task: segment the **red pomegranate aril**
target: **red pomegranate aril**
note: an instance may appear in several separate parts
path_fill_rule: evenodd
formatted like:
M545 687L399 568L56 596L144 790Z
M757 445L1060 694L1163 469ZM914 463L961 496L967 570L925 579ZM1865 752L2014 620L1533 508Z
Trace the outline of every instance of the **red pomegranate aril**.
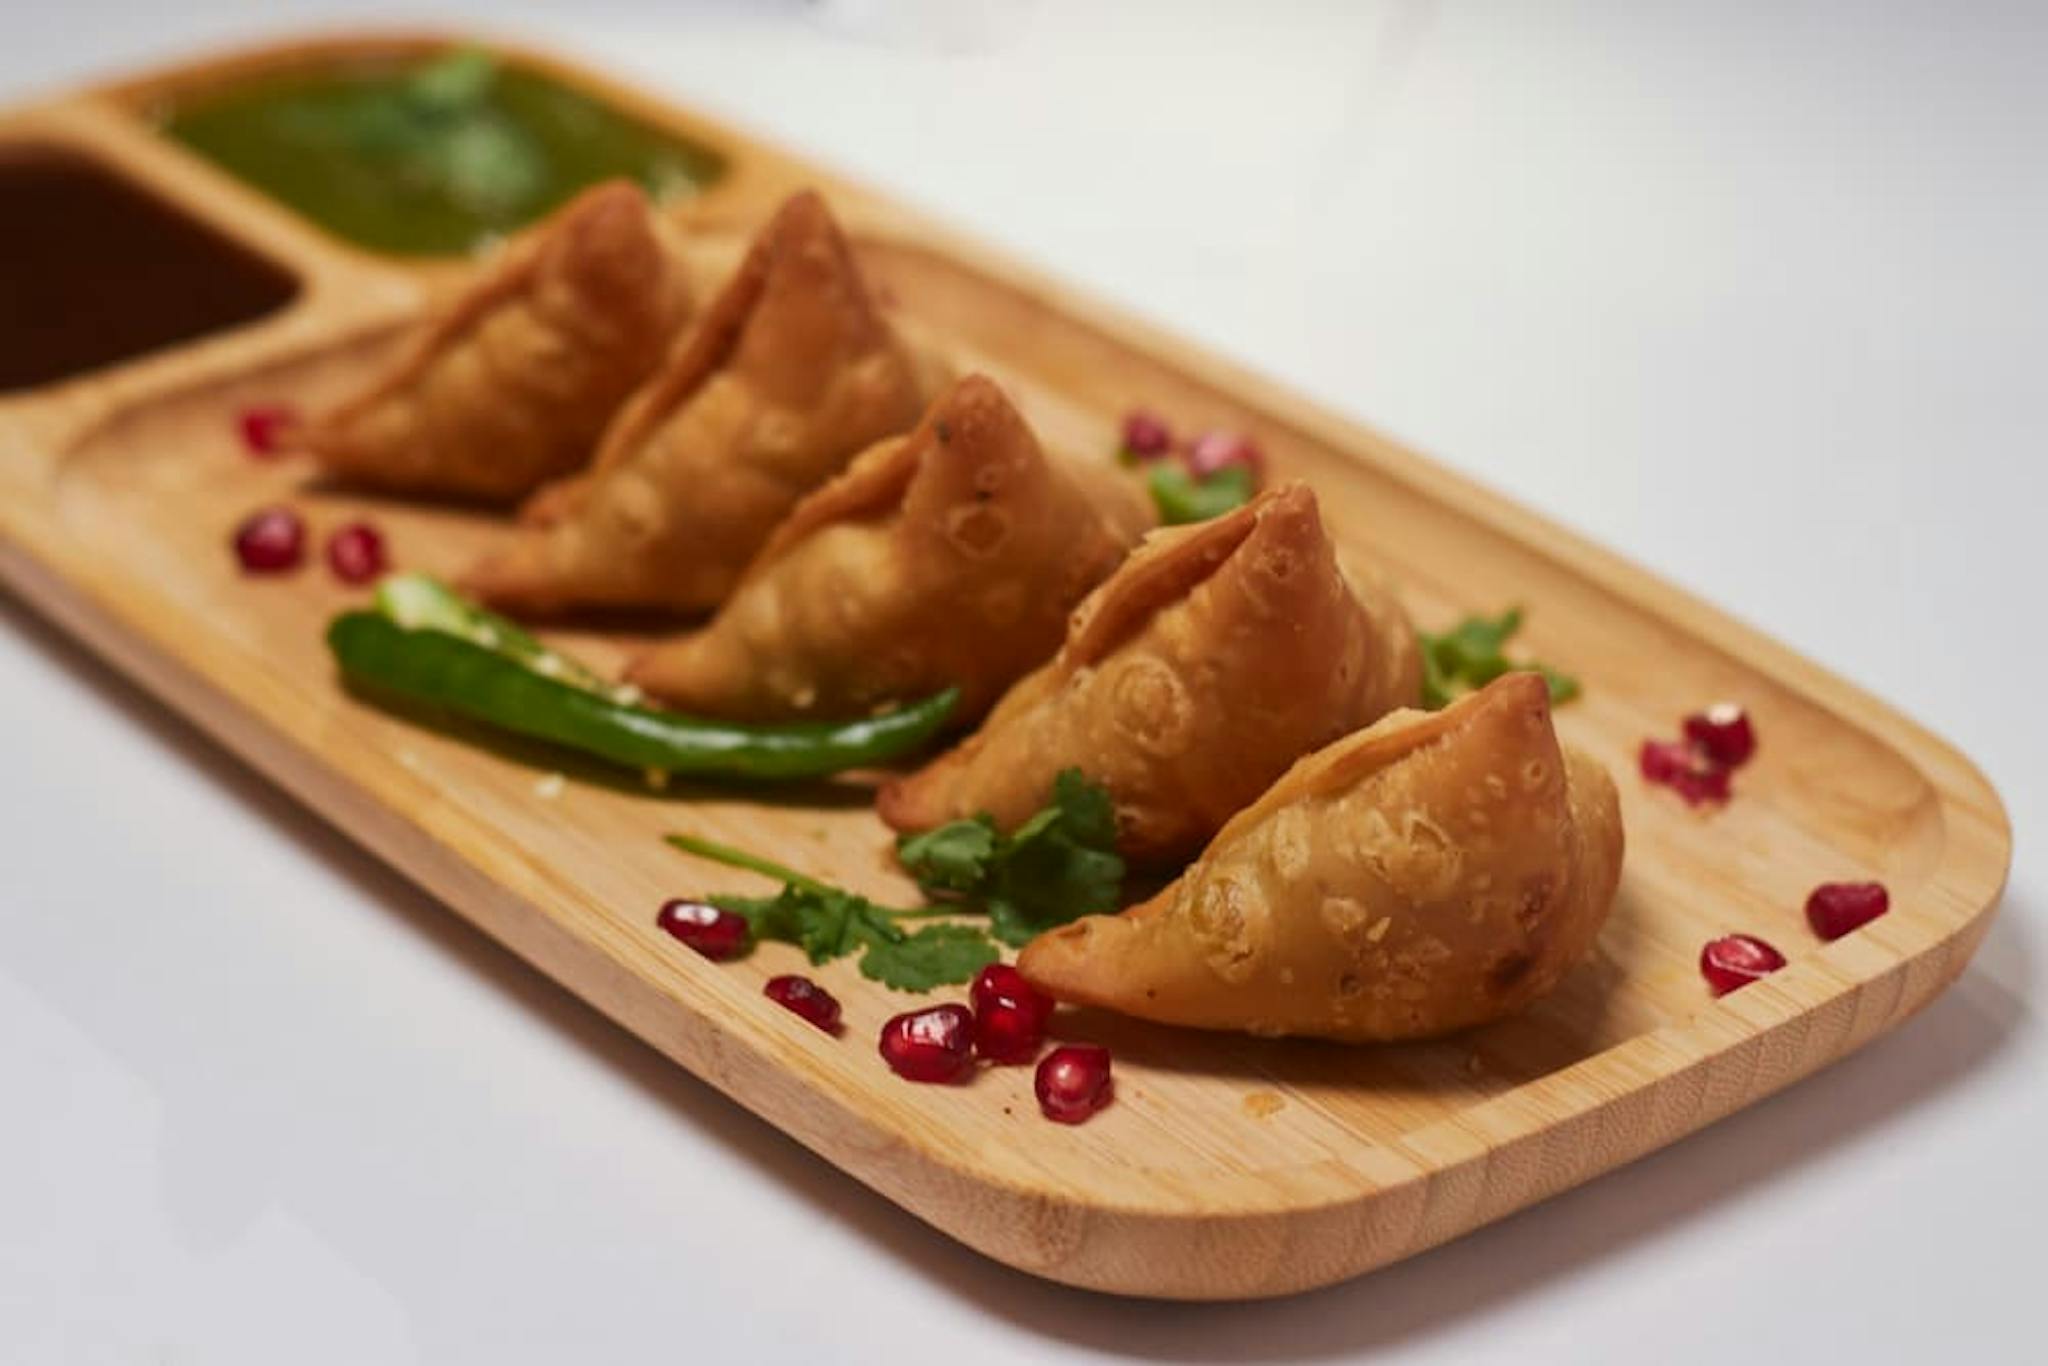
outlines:
M1054 1008L1053 1000L1035 988L1014 965L994 963L983 968L970 986L970 1003L978 1011L994 1004L1011 1003L1027 1007L1043 1019L1049 1018Z
M1727 768L1740 767L1753 756L1756 746L1755 733L1746 711L1735 703L1720 703L1686 717L1683 724L1685 736L1711 759Z
M971 986L970 996L975 1016L974 1044L977 1054L994 1063L1022 1063L1031 1061L1038 1052L1055 1002L1036 990L1014 966L997 963L984 968Z
M924 1083L946 1083L960 1078L973 1066L974 1015L965 1005L947 1004L893 1016L882 1026L878 1051L893 1071L909 1080Z
M356 522L343 525L329 537L326 547L326 558L331 571L346 584L363 584L376 579L386 567L385 543L381 534L369 523Z
M1733 934L1712 940L1704 946L1700 959L1700 970L1717 998L1785 967L1787 960L1775 947L1756 937L1743 934Z
M1879 882L1861 883L1830 883L1819 886L1810 894L1805 907L1808 922L1817 935L1824 940L1833 941L1885 914L1889 908L1888 890Z
M1156 460L1169 453L1172 446L1171 430L1162 418L1144 409L1134 409L1124 417L1122 432L1122 452L1138 460Z
M1639 753L1639 765L1642 775L1646 780L1657 783L1667 783L1676 775L1685 771L1695 762L1693 752L1685 742L1644 740Z
M1691 742L1644 740L1639 753L1639 768L1645 780L1672 788L1692 806L1707 802L1726 802L1731 795L1730 770Z
M773 977L763 986L765 995L828 1034L836 1034L840 1031L841 1005L831 994L806 977L790 974Z
M703 902L680 898L666 901L659 910L657 925L671 936L712 961L724 961L739 955L749 945L750 935L747 921L737 914Z
M298 513L283 505L264 508L246 519L237 529L233 538L233 550L244 572L263 574L281 573L296 568L304 557L306 526Z
M246 450L253 456L267 457L277 454L284 448L290 435L297 425L297 414L292 408L282 405L253 405L242 410L237 417L237 426Z
M1211 430L1196 438L1187 449L1184 459L1188 472L1197 479L1206 479L1226 469L1240 466L1249 470L1255 480L1261 475L1264 465L1263 452L1248 436L1227 430Z
M1046 1117L1059 1123L1080 1124L1110 1103L1114 1090L1109 1049L1095 1045L1063 1045L1052 1052L1038 1065L1034 1080L1034 1088L1042 1112Z

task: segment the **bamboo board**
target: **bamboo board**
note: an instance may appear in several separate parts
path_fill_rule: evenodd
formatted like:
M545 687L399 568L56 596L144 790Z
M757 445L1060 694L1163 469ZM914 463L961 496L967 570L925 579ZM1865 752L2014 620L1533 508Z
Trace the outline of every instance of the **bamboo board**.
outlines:
M137 114L157 92L338 52L404 51L425 40L397 34L267 48L81 93L0 117L0 155L22 145L70 149L108 166L298 276L297 300L268 319L69 382L0 398L0 573L11 588L344 831L622 1025L867 1184L978 1251L1046 1278L1114 1292L1195 1299L1270 1297L1346 1278L1447 1240L1662 1146L1849 1053L1924 1006L1960 973L1985 932L2010 860L2010 831L1996 794L1966 760L1907 718L1711 608L1394 444L1074 295L868 193L736 133L530 53L518 55L726 154L732 173L681 212L710 260L791 187L819 185L851 226L866 269L918 339L1005 382L1052 445L1106 453L1122 410L1141 401L1188 425L1232 425L1257 435L1278 474L1308 479L1346 549L1387 569L1421 624L1521 601L1533 609L1523 647L1582 676L1587 696L1559 712L1559 731L1607 763L1620 781L1630 845L1618 906L1594 956L1531 1013L1443 1043L1370 1049L1206 1036L1097 1016L1064 1017L1056 1032L1115 1048L1118 1102L1082 1128L1049 1126L1035 1113L1028 1068L992 1069L961 1088L911 1086L890 1075L871 1046L880 1021L907 1004L840 962L815 973L846 1004L846 1034L834 1041L761 997L764 978L799 966L796 950L774 944L728 966L697 959L654 928L665 896L751 887L748 877L685 860L657 838L679 826L733 841L885 899L908 896L863 787L823 784L780 800L686 785L657 793L574 766L553 796L560 757L416 726L354 701L337 686L320 635L331 614L358 599L317 567L282 581L242 578L225 549L229 530L253 507L289 499L318 533L361 511L378 520L401 566L451 573L505 529L491 517L364 498L319 485L299 463L254 463L240 450L232 415L251 401L312 405L351 386L450 275L354 252L155 135ZM1695 813L1633 777L1634 747L1697 705L1725 696L1747 704L1765 741L1725 810ZM1760 933L1792 956L1789 968L1726 999L1710 1000L1694 966L1701 943L1731 929ZM1812 884L1853 876L1889 884L1892 914L1831 946L1810 936L1799 909ZM603 664L631 642L572 632L563 641Z

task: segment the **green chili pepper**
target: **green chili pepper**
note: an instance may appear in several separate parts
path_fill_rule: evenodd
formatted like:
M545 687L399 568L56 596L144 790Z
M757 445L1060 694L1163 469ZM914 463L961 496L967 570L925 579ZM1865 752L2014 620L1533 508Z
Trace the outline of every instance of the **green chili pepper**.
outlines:
M433 630L456 636L550 678L622 701L632 701L621 685L615 685L579 661L551 648L508 619L470 602L432 577L421 573L403 573L386 576L376 588L374 604L379 614L407 630Z
M436 629L409 630L374 612L349 612L334 619L326 639L346 677L412 701L430 704L521 735L556 743L639 771L772 780L811 778L884 761L917 748L941 729L958 699L954 688L886 714L854 721L751 726L699 719L625 704L547 676L461 636Z

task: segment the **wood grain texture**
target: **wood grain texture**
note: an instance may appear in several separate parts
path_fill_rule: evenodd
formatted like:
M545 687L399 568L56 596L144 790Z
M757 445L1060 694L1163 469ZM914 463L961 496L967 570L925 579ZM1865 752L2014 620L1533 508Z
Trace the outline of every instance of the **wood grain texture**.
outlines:
M1620 899L1595 954L1529 1014L1446 1042L1374 1049L1205 1036L1100 1016L1063 1017L1057 1032L1117 1050L1118 1103L1074 1130L1038 1118L1026 1069L994 1069L961 1088L912 1087L888 1074L871 1047L880 1021L907 1003L838 963L815 973L846 1005L847 1033L831 1040L760 996L763 980L800 962L785 945L718 967L683 951L653 927L663 897L758 884L667 850L657 836L680 827L743 844L875 895L908 896L862 783L823 784L782 798L685 785L658 794L536 750L418 726L355 701L338 687L320 640L325 620L355 598L317 567L283 581L242 579L225 541L249 509L282 498L304 509L316 535L362 511L379 520L401 565L449 573L508 530L483 514L363 498L321 485L303 463L254 463L239 450L231 415L250 400L311 404L354 385L450 274L355 253L150 134L133 115L157 93L273 61L262 52L65 99L0 119L0 142L60 143L99 158L300 275L301 298L273 318L117 369L0 402L0 574L21 595L321 814L637 1035L880 1192L982 1253L1052 1279L1121 1293L1204 1299L1280 1295L1351 1276L1439 1243L1662 1146L1845 1055L1925 1005L1961 971L1986 930L2011 854L1999 799L1969 763L1909 719L1720 613L1424 459L731 131L572 72L563 73L731 156L733 178L678 212L714 260L789 187L818 184L847 219L866 267L917 339L1001 379L1052 446L1107 453L1122 409L1140 401L1189 425L1234 424L1258 436L1278 474L1312 481L1341 544L1390 573L1421 624L1521 601L1532 609L1524 647L1581 675L1588 695L1559 713L1560 732L1607 763L1620 783L1631 843ZM1726 696L1749 706L1764 742L1726 810L1696 813L1634 778L1633 748L1700 703ZM1792 957L1788 969L1727 999L1709 999L1694 967L1703 940L1737 928L1766 936ZM1893 913L1833 945L1814 940L1799 911L1812 884L1851 876L1888 882ZM563 643L612 664L630 642L571 631ZM342 48L402 51L410 40L348 40ZM338 50L316 43L286 51L296 61Z

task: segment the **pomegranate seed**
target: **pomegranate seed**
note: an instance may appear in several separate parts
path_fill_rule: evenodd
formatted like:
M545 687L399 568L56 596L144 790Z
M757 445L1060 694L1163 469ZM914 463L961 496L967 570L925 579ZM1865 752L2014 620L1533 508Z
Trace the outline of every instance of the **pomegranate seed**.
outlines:
M1881 883L1830 883L1819 886L1810 895L1806 903L1806 916L1814 932L1824 940L1833 941L1885 914L1889 908L1888 890Z
M1727 768L1740 767L1752 757L1756 747L1754 730L1744 709L1735 703L1718 703L1702 712L1688 716L1683 723L1685 735L1711 759Z
M916 1082L937 1083L954 1081L964 1075L972 1065L974 1018L967 1006L946 1004L894 1016L882 1026L879 1043L880 1054L897 1075Z
M1700 969L1716 997L1724 995L1783 968L1787 961L1782 953L1765 941L1750 935L1736 934L1712 940L1704 946L1700 959Z
M253 514L238 527L233 538L233 550L244 572L265 574L282 572L297 568L304 555L306 531L304 522L297 512L285 506L272 506Z
M1015 967L999 963L984 968L972 984L970 995L975 1015L974 1046L979 1055L995 1063L1024 1063L1036 1056L1055 1002L1032 987Z
M253 405L242 410L237 416L237 426L246 450L252 455L266 458L281 452L298 424L295 410L285 405Z
M1248 469L1256 479L1263 472L1264 458L1259 447L1248 436L1225 430L1212 430L1196 438L1189 447L1184 458L1189 473L1197 479L1206 479L1228 468L1240 466Z
M798 975L780 975L769 980L764 987L765 995L828 1034L837 1034L840 1030L841 1004L827 991L808 978Z
M1127 414L1123 422L1122 453L1140 460L1155 460L1169 453L1172 443L1171 432L1164 420L1149 411L1137 409Z
M326 558L331 571L345 583L362 584L377 578L386 566L385 544L382 535L369 523L353 522L338 529L329 537L326 547Z
M1064 1045L1054 1050L1038 1066L1034 1081L1034 1089L1042 1112L1048 1119L1067 1124L1080 1124L1111 1102L1114 1090L1108 1048L1094 1045Z
M1692 806L1707 802L1726 802L1731 795L1730 770L1692 742L1644 740L1639 753L1639 767L1645 780L1672 788Z
M685 899L673 899L663 903L656 922L664 931L705 957L715 961L724 961L735 957L747 947L751 936L746 920L739 915L707 903Z

